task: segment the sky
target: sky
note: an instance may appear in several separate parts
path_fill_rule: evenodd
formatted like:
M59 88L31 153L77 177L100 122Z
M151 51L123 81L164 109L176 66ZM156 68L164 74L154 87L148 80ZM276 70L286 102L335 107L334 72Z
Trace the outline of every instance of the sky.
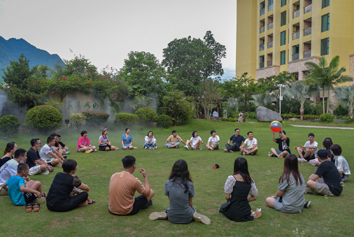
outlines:
M76 55L83 55L87 58L96 66L101 69L107 66L119 69L123 66L125 60L130 51L143 51L153 53L161 62L163 51L172 40L190 36L194 38L202 38L208 30L212 31L215 40L226 46L227 53L226 58L222 60L224 71L223 79L230 79L235 76L236 46L236 0L98 0L0 0L0 35L6 39L13 38L23 38L31 44L52 54L57 54L63 59L71 60Z

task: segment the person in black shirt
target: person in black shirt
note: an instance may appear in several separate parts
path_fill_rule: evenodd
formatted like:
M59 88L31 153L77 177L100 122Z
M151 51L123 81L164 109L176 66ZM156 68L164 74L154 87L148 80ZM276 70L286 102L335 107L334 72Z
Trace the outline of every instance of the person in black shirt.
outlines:
M53 171L53 170L52 166L48 165L42 158L41 160L38 150L41 146L41 142L39 138L35 138L30 140L32 141L30 142L32 147L27 151L27 158L26 163L28 164L29 168L29 175L42 174L48 174Z
M279 136L280 138L275 139L275 134L273 131L273 141L277 143L278 143L278 149L272 148L271 147L272 154L273 152L272 157L284 158L285 157L289 154L291 154L289 147L290 145L290 137L289 139L286 135L286 132L283 130L279 132Z
M305 193L310 194L324 195L331 196L338 196L341 194L342 190L341 182L342 180L341 176L334 164L330 160L327 154L326 150L322 149L318 151L317 156L320 163L315 174L312 174L309 178L306 187Z
M61 135L58 134L58 144L62 147L63 151L63 155L70 154L69 150L68 152L69 148L61 141Z
M228 152L233 153L235 151L240 151L240 147L245 140L245 138L244 137L240 135L240 131L239 128L236 128L235 131L235 135L231 136L231 138L227 141L229 142L225 144L226 148L227 149L223 148L224 152ZM233 144L231 146L230 143L232 139Z

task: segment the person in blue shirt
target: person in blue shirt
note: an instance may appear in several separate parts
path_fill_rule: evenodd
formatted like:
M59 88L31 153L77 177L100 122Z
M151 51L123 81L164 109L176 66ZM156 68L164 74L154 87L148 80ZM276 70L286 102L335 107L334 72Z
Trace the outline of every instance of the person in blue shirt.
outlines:
M130 134L130 129L128 128L125 129L125 134L122 135L122 145L121 149L127 150L128 149L137 149L137 147L133 147L132 143L133 141L132 136Z
M227 149L223 148L224 152L228 152L233 153L235 151L240 151L240 147L245 140L245 138L244 137L240 135L240 130L241 129L237 128L235 130L235 135L231 136L231 138L227 141L229 142L225 144L226 148ZM233 144L231 146L230 143L232 140Z

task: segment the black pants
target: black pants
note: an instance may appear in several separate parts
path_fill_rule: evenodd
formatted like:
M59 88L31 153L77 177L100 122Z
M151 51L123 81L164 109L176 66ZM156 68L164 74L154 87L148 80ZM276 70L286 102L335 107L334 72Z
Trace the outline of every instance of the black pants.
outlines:
M64 202L60 204L55 205L51 205L47 203L47 208L52 211L59 212L65 212L70 211L76 208L80 204L86 201L88 197L88 193L87 192L83 192L71 197Z
M148 201L146 197L142 195L141 195L137 197L136 196L132 211L128 214L126 215L134 215L138 213L141 209L145 209L152 205L152 200ZM111 214L118 215L118 214L113 213L109 211Z
M231 145L227 143L225 145L228 152L231 150L234 151L240 151L240 149L238 145L234 143L235 144Z

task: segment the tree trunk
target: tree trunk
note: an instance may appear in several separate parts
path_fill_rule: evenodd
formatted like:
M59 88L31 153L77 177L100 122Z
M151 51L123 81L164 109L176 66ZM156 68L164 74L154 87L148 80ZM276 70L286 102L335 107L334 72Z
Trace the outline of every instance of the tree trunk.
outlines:
M328 89L327 102L327 113L329 113L329 109L330 99L330 88L328 85Z
M351 99L349 101L349 116L352 120L353 116L353 103L352 99L353 101L353 96L351 96Z
M324 97L325 99L324 92L324 85L322 89L323 89L323 97L322 95L323 103L323 114L325 114L325 102Z
M300 120L303 120L304 116L304 103L301 103L300 110Z
M244 112L248 111L247 110L247 94L245 94L245 105Z

